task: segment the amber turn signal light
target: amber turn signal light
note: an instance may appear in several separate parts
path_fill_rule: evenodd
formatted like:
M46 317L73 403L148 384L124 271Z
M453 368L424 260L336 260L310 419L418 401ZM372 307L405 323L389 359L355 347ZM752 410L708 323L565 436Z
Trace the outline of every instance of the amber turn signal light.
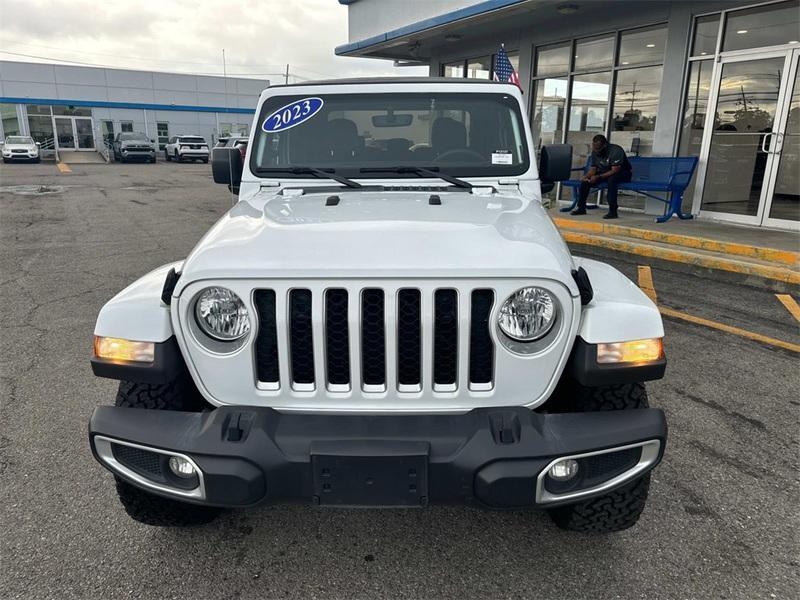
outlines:
M94 341L94 355L99 358L111 361L144 362L154 362L155 343L151 342L134 341L118 338L99 336L95 336Z
M602 364L635 363L643 363L655 361L663 357L663 345L662 338L647 339L613 343L602 343L597 345L597 363Z

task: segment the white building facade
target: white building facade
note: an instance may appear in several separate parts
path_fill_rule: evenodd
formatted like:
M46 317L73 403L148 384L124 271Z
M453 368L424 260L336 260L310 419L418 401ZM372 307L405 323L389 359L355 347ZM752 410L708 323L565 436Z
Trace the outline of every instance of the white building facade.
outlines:
M0 135L30 135L45 148L74 151L98 151L119 132L141 132L157 142L162 151L169 137L185 134L201 135L210 143L223 136L234 134L248 135L259 94L270 82L256 79L209 76L50 64L0 61Z

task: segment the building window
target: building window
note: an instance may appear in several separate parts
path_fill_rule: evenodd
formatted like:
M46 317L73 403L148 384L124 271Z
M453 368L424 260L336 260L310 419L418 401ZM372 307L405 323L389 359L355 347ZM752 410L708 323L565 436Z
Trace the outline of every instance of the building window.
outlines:
M28 118L29 133L33 139L41 144L42 148L48 149L54 147L54 136L53 123L50 106L46 105L27 105L26 110Z
M466 78L485 79L491 79L492 73L492 65L493 63L492 56L479 57L481 58L470 59L467 61L466 74Z
M651 155L663 72L662 68L666 42L666 25L662 24L535 47L531 118L532 135L537 148L550 143L570 143L573 147L573 167L584 167L591 150L591 139L598 134L607 135L612 142L621 145L630 155ZM641 207L644 202L628 195L619 199L622 205Z
M496 54L486 56L468 59L445 63L441 64L441 76L452 78L494 79L494 67L496 60ZM517 73L519 74L519 51L507 52L509 60Z
M18 135L21 133L17 113L17 108L16 104L0 104L0 119L2 119L2 128L3 136Z
M800 40L800 10L796 1L790 1L755 7L750 9L728 12L722 43L722 51L731 51L786 44L798 44Z
M169 139L169 122L157 122L157 133L159 149L164 150L167 143Z
M454 78L461 78L465 76L465 66L464 61L458 61L456 62L446 63L442 65L442 70L441 74L443 77Z
M133 132L133 122L131 121L121 121L120 126L121 124L121 132Z
M697 18L695 22L694 37L692 45L691 56L696 56L701 57L715 54L719 35L720 15L716 14Z
M113 121L109 120L102 120L102 134L103 140L106 146L110 148L113 143L115 134L114 131L114 125Z
M92 109L87 107L82 107L62 105L54 105L52 108L53 115L60 116L76 116L91 117L92 115Z

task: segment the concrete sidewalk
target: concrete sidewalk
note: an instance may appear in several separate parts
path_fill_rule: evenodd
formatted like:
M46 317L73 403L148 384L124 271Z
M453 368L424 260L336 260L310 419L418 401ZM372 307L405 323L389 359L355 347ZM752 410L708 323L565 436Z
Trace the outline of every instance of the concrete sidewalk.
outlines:
M592 246L670 261L769 279L795 285L800 284L800 233L728 224L699 219L681 221L676 218L664 224L655 223L651 215L621 211L619 219L610 221L603 220L604 209L592 210L586 215L576 217L560 212L555 207L550 209L550 215L569 243Z

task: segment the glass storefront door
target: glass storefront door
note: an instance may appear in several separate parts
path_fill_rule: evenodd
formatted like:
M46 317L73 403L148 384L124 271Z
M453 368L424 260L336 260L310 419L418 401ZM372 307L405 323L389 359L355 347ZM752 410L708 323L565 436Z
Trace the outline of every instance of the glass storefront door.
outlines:
M95 146L92 119L84 117L73 117L75 128L77 145L78 149L85 150L94 150Z
M69 150L76 149L76 138L73 126L73 122L71 117L54 117L55 124L56 138L58 148L64 150Z
M93 120L89 117L61 116L54 116L55 127L57 143L60 150L95 150L95 145L93 127Z
M778 213L788 212L783 206L792 206L791 197L797 198L796 158L792 159L792 144L797 145L796 138L783 134L784 127L797 127L787 116L789 106L788 97L791 93L790 74L796 72L796 52L789 50L722 57L716 73L711 104L715 108L710 133L704 141L703 156L707 157L700 210L711 216L740 222L760 225L776 218L783 220L788 218L770 216L773 203ZM787 150L785 174L780 186L776 186L776 174L780 173L782 146ZM785 223L769 223L780 227ZM772 202L777 193L778 202Z
M764 223L771 225L783 226L789 223L800 224L800 65L800 51L794 51L790 68L790 74L786 96L788 97L788 107L783 113L783 118L776 131L776 138L774 147L774 176L770 178L772 184L767 191L767 198L764 213Z

